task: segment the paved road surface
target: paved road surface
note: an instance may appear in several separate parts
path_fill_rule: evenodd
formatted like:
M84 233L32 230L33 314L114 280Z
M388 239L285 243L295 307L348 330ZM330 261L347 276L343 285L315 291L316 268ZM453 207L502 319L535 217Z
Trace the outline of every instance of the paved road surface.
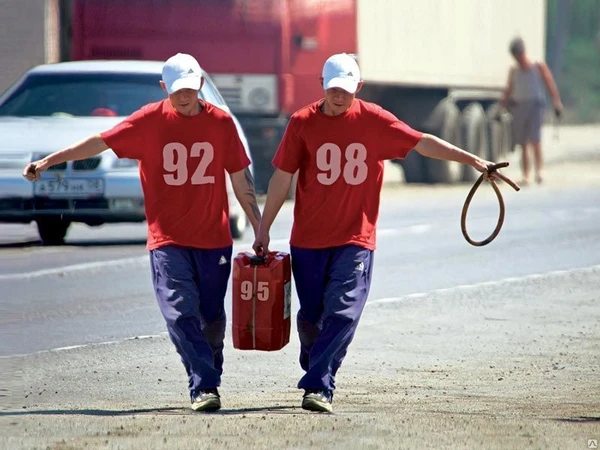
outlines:
M212 415L192 414L187 408L184 371L167 337L151 290L143 226L75 227L66 247L46 248L24 243L36 239L31 227L2 227L4 244L0 251L0 351L5 405L0 413L0 423L6 431L0 438L0 448L40 448L58 450L89 448L324 448L588 448L600 435L600 185L597 146L582 152L575 146L561 158L552 159L545 184L515 193L503 188L508 212L500 237L484 249L469 246L460 235L459 214L468 187L401 187L384 190L373 288L359 331L339 374L334 416L310 414L299 409L297 346L296 335L283 351L271 354L234 351L228 336L223 390L224 412ZM492 230L497 212L491 189L476 197L468 227L478 239ZM285 251L292 206L286 205L272 232L275 247ZM235 252L249 248L250 240L236 243Z

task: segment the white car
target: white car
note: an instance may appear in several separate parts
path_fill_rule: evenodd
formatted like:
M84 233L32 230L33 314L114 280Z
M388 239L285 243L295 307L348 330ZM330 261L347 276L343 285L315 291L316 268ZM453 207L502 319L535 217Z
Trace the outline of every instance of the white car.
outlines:
M142 189L140 182L137 161L117 158L112 150L108 150L95 157L52 167L42 174L41 180L33 183L26 181L21 174L26 164L93 134L107 130L145 104L164 99L166 95L159 85L163 63L156 61L83 61L42 65L28 71L0 97L0 212L0 222L26 223L36 221L42 242L46 245L62 245L71 222L81 222L94 226L106 223L145 221ZM230 226L234 238L241 238L248 220L233 194L229 177L226 177L229 200ZM231 113L224 100L208 75L204 72L205 82L200 93L201 98ZM237 119L232 115L247 153L251 159L246 137Z

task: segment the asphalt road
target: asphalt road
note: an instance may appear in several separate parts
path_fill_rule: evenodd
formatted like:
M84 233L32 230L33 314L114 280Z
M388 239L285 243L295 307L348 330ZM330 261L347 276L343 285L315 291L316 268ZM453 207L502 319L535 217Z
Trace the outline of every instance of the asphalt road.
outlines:
M489 246L481 248L472 247L462 238L459 225L460 211L468 186L441 189L411 188L387 189L383 196L379 226L374 278L370 299L374 301L434 290L553 271L587 267L600 264L600 189L578 186L559 189L535 187L517 193L504 189L508 213L500 236ZM55 348L158 334L165 329L155 301L150 280L148 257L144 245L145 225L124 225L95 228L79 225L71 231L66 247L51 247L7 245L0 249L0 307L4 312L0 321L0 356L31 353ZM482 238L493 229L497 215L497 205L489 187L474 201L469 218L469 231L476 238ZM272 231L273 248L284 251L289 249L286 238L291 222L291 204L286 204ZM236 242L234 253L250 249L252 232L248 230L245 241ZM20 230L21 240L26 241L32 228Z
M301 373L297 363L298 346L294 328L290 345L275 354L233 351L228 331L223 389L224 411L213 415L192 414L188 408L185 374L168 338L151 289L144 226L74 227L64 247L40 247L32 227L0 226L0 402L1 448L67 450L86 448L147 449L208 448L528 448L584 449L600 440L600 187L598 146L586 152L570 151L550 161L545 185L529 187L517 193L503 186L508 213L499 238L484 248L471 247L462 237L459 224L460 210L469 187L400 186L383 190L374 278L370 298L355 340L339 373L334 416L306 413L298 408L300 396L294 385ZM497 215L496 201L489 187L475 197L468 223L472 237L482 238L493 229ZM272 231L272 247L285 251L291 222L291 204L286 204ZM235 244L234 252L250 249L251 234ZM507 172L518 179L517 170Z

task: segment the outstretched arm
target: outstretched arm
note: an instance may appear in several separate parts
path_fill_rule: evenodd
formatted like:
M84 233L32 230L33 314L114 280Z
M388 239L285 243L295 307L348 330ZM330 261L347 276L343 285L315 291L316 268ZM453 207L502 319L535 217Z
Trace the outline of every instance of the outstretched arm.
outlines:
M79 160L88 158L96 155L109 148L99 134L90 137L64 149L53 153L40 160L28 164L23 171L23 176L30 181L38 180L42 172L52 166L73 160Z
M263 215L260 224L259 231L253 246L254 250L258 253L262 252L267 253L270 240L270 229L287 196L291 186L293 174L279 169L276 169L269 183L266 203L263 211Z
M459 148L435 136L425 133L415 147L415 150L422 155L428 157L438 159L454 161L464 164L470 165L480 172L484 172L492 163Z
M243 170L230 174L230 177L235 195L248 218L254 231L255 237L257 234L261 218L260 210L257 204L253 177L248 167Z

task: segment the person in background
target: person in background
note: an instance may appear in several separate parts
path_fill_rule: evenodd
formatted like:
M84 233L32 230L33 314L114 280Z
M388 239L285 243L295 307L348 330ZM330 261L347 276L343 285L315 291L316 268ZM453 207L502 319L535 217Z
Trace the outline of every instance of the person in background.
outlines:
M541 129L544 118L546 91L548 92L552 100L557 118L562 114L563 108L558 89L551 72L545 62L534 62L527 55L523 38L517 37L510 42L509 50L517 65L510 68L506 87L500 104L504 108L509 110L513 117L513 131L515 143L521 147L522 157L522 169L523 177L520 184L527 185L531 183L531 163L529 149L533 148L535 172L535 180L538 184L543 182L543 158L541 142Z
M273 161L276 170L271 178L257 238L253 246L256 252L267 252L270 240L270 229L289 192L293 174L298 171L294 218L290 240L293 274L300 305L297 317L297 326L301 345L300 364L305 373L297 387L304 390L302 408L313 411L331 412L335 378L354 336L369 293L372 276L377 222L383 178L384 160L405 157L413 148L423 156L460 162L487 174L491 163L434 136L414 130L378 105L357 99L356 95L363 85L358 64L349 54L332 55L325 63L320 83L324 90L324 98L294 112Z
M199 63L190 55L178 53L164 63L160 85L168 96L164 100L144 106L113 128L74 144L26 166L22 175L30 181L38 180L42 172L54 165L68 161L88 158L111 148L119 158L138 159L148 227L147 247L149 251L152 279L158 304L165 320L170 338L181 358L187 374L192 409L199 411L214 411L222 407L218 389L223 369L223 352L226 323L224 303L231 268L232 240L228 217L228 201L225 175L229 174L234 192L256 233L260 219L252 176L249 170L250 163L232 118L228 113L198 97L204 81Z

